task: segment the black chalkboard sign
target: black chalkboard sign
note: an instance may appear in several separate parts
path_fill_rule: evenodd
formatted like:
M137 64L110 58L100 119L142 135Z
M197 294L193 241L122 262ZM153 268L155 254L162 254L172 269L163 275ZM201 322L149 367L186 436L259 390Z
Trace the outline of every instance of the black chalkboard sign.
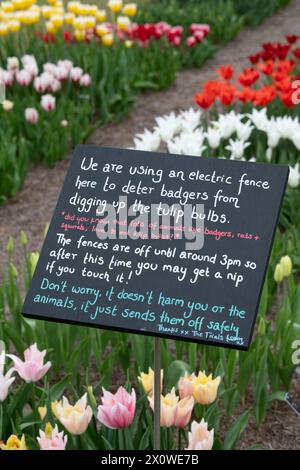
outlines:
M81 145L76 147L23 308L23 314L28 317L66 322L225 346L238 349L248 349L250 343L264 278L289 170L288 166L173 155Z

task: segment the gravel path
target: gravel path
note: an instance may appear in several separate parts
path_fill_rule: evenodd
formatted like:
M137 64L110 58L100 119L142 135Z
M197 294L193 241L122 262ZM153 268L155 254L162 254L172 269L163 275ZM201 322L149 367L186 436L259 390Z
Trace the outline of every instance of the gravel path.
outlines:
M289 6L274 16L268 19L256 29L244 29L233 41L223 48L200 70L185 70L180 72L174 85L167 91L155 93L148 93L140 97L136 105L135 111L124 121L118 124L111 124L100 128L90 137L89 142L100 146L123 147L128 147L132 145L132 138L135 133L141 131L146 127L153 127L155 116L193 106L193 96L195 91L199 89L202 83L214 76L214 71L222 64L230 63L236 68L241 68L247 64L247 58L250 54L255 53L262 43L270 41L282 40L285 34L299 34L300 14L300 0L293 0ZM6 257L5 248L9 235L17 239L21 228L27 232L30 240L30 250L40 250L42 239L41 235L47 222L49 222L69 163L69 157L51 169L40 166L35 168L30 171L23 189L5 205L0 207L0 268L5 265ZM263 447L277 449L300 449L300 420L285 404L281 404L269 413L265 424L257 431L255 425L249 426L241 444L241 448L246 448L254 442L263 442ZM300 399L299 378L292 391L296 399ZM15 255L17 264L22 252L17 244Z

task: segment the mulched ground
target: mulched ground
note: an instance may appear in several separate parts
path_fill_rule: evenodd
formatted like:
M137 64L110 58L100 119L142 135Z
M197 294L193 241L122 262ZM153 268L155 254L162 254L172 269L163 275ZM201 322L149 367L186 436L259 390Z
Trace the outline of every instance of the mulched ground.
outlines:
M293 0L289 6L274 16L268 19L259 27L254 30L244 29L236 39L223 48L200 70L184 70L179 73L175 84L167 91L156 93L148 93L140 97L136 105L135 111L122 123L108 125L97 130L90 138L88 142L98 145L124 148L132 146L132 138L134 134L141 131L145 128L152 127L156 116L194 106L193 95L206 80L213 78L215 70L222 64L231 63L237 70L248 64L246 57L256 52L262 43L272 41L281 41L285 34L299 33L300 15L300 9L299 0ZM23 189L5 205L0 207L0 272L7 259L5 248L9 235L17 239L21 228L27 232L30 240L30 250L40 250L42 242L42 234L45 226L50 220L69 162L69 157L51 169L40 166L35 168L30 171ZM255 443L259 443L262 448L273 449L300 449L300 420L289 408L286 404L280 403L271 409L264 424L258 430L252 421L249 426L240 445L241 448L247 448ZM300 401L300 378L294 381L291 394ZM16 245L15 259L18 266L22 257L22 250Z

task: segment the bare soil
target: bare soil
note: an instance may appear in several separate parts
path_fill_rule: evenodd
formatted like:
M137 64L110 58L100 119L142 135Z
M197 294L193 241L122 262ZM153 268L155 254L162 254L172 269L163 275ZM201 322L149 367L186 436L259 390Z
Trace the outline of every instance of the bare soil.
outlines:
M127 119L120 123L110 124L100 128L90 137L89 142L101 146L125 148L132 146L132 139L135 133L140 132L145 128L152 127L156 116L194 106L194 94L206 80L213 78L214 72L220 65L230 63L238 70L248 64L247 57L257 51L262 43L282 40L285 34L299 34L300 14L300 0L293 0L289 6L267 20L256 29L246 28L231 42L223 48L199 70L184 70L178 73L177 79L173 86L165 92L147 93L139 97L135 109ZM64 160L51 169L40 166L31 169L22 190L4 206L0 206L0 273L5 265L7 257L5 249L7 241L10 235L17 241L21 229L26 231L30 240L28 249L36 251L40 250L42 242L42 234L46 224L50 221L69 163L69 156ZM264 423L258 430L255 423L251 421L239 446L244 449L258 443L262 448L271 449L300 449L300 418L283 402L272 406ZM296 378L293 384L291 392L295 399L300 400L300 379ZM18 266L23 252L17 242L15 250L14 260Z

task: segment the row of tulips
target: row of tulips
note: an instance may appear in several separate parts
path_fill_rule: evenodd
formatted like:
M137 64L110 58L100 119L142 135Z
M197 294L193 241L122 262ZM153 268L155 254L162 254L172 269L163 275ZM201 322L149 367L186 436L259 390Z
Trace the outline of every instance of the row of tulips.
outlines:
M0 153L1 167L3 171L0 184L0 200L15 193L19 188L26 175L30 162L36 163L42 161L50 165L62 157L62 152L67 152L70 144L84 139L83 124L87 126L93 115L91 90L92 80L89 74L69 60L59 60L55 63L47 62L39 66L35 57L27 54L18 59L17 57L8 57L5 68L0 69L0 79L6 86L6 98L0 106L0 112L2 124L0 134L1 149ZM10 139L11 145L7 145Z
M24 281L14 263L14 242L11 238L6 246L10 261L0 283L0 338L9 352L7 361L13 361L13 367L5 370L3 364L0 374L1 415L0 434L4 447L19 447L40 448L39 441L50 448L58 441L64 442L67 435L67 448L100 449L152 449L153 401L152 340L148 337L24 319L21 314L23 291L27 289L38 259L38 253L27 252L28 242L26 234L21 231L20 242L25 254ZM258 425L263 421L274 400L282 400L289 389L296 365L292 360L294 344L300 337L300 288L296 281L300 271L300 260L297 254L300 248L298 227L290 227L276 239L260 306L256 335L249 352L242 352L176 341L171 349L168 341L162 340L161 408L162 448L206 448L223 449L234 448L242 431L246 428L250 414L254 415ZM75 431L80 429L83 417L89 409L86 431L79 435ZM35 342L48 350L46 362L44 352L38 352ZM214 371L214 377L201 372L194 374L193 370ZM267 315L276 303L276 318ZM220 417L227 430L220 433ZM118 387L122 382L125 388L118 391ZM249 393L253 398L253 402L248 402ZM109 395L108 389L118 392ZM24 360L20 359L25 348ZM206 436L204 443L199 436ZM98 404L96 398L102 394ZM19 380L13 380L16 373ZM27 350L28 344L34 344Z
M267 43L262 46L262 51L249 57L252 66L246 68L240 73L235 75L234 70L230 64L222 66L216 71L220 78L219 80L211 80L205 83L200 93L195 93L195 98L196 102L201 108L206 109L211 108L217 101L226 108L238 107L238 109L247 110L252 106L259 107L267 107L274 114L281 114L286 108L293 110L297 115L297 106L299 102L300 93L299 70L300 48L297 43L299 39L299 35L288 35L286 38L286 43Z
M51 410L47 410L47 405L38 406L36 397L31 403L32 413L36 420L34 424L40 424L45 427L40 429L36 441L40 450L65 450L68 442L74 441L68 446L72 448L76 442L75 436L81 436L88 432L89 426L94 426L94 433L98 434L99 425L110 430L126 430L123 435L127 437L124 443L132 445L131 427L136 419L140 419L145 410L137 410L137 395L134 387L129 392L121 385L114 394L103 388L101 402L98 407L91 385L86 392L72 405L66 396L51 402ZM160 420L162 428L176 428L183 433L186 441L186 450L211 450L214 443L214 430L208 430L208 424L203 418L198 422L199 410L194 409L197 403L204 406L211 405L216 399L221 377L213 379L211 375L207 376L204 372L199 372L198 376L194 374L181 377L178 384L178 397L173 386L170 393L161 396L161 405ZM5 435L6 427L10 427L6 422L6 413L9 413L9 404L6 410L6 401L14 401L14 393L10 388L15 379L13 374L17 373L26 384L31 384L35 396L35 390L45 377L51 366L51 362L44 363L46 351L40 351L34 343L24 351L24 361L14 354L7 354L3 351L0 356L0 399L2 415L1 433ZM32 443L34 436L30 436L12 434L0 442L0 450L26 450L31 447L36 448ZM148 396L148 401L153 411L153 402L154 372L150 367L148 373L141 373L138 379L141 385L140 393ZM117 439L118 433L114 435L110 432L107 437L101 436L104 441L112 449L115 445L121 448L121 442ZM13 361L13 365L4 375L4 366L7 358ZM10 416L17 428L16 416ZM191 421L191 426L189 434L185 431ZM144 446L152 445L144 439ZM45 422L49 417L51 411L50 421ZM168 445L174 446L169 440ZM64 429L59 432L61 425ZM19 410L22 415L24 410ZM195 418L192 422L192 414Z
M222 42L222 35L232 37L242 25L232 15L232 7L216 2L208 8L201 6L198 16L190 16L198 21L190 22L184 20L182 25L166 14L167 21L155 20L142 21L135 4L119 1L109 1L106 9L73 1L65 5L59 0L51 0L48 5L38 5L34 0L1 1L0 14L0 88L6 86L6 100L0 108L0 116L4 124L0 132L0 160L3 177L0 182L0 203L17 193L23 183L31 163L41 162L52 165L67 154L70 147L85 140L94 128L110 120L123 117L131 109L138 93L147 89L160 89L168 87L175 79L179 66L201 66L216 50L213 41ZM21 62L23 56L39 58L24 67L17 68L15 62ZM150 11L152 7L147 4L142 11ZM76 82L77 88L70 87L70 83ZM38 99L36 92L46 95ZM42 70L49 63L51 70ZM69 62L75 65L68 71ZM135 16L138 22L132 22ZM36 77L37 67L40 73Z

